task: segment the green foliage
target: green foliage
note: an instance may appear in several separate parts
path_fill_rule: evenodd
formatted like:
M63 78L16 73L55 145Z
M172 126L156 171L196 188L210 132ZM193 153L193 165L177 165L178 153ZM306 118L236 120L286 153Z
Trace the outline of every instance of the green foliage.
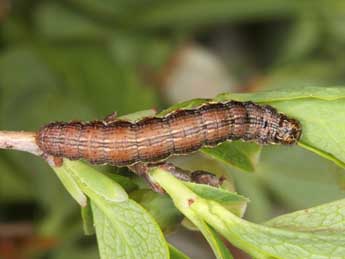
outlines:
M345 253L342 245L345 240L342 225L344 224L343 209L345 200L341 200L335 203L327 204L320 207L308 210L302 215L298 212L290 215L286 215L267 223L267 226L257 225L246 221L236 216L220 204L212 200L202 198L183 184L179 182L172 176L161 170L154 170L151 175L169 194L172 198L177 208L197 226L202 231L206 238L213 236L208 231L209 227L206 223L214 228L231 242L256 258L319 258L333 256L330 258L345 258ZM224 258L223 255L219 254L217 249L213 246L217 258ZM313 222L301 227L304 220ZM327 218L333 219L334 217L338 217L336 221L336 228L333 220L327 220Z
M234 244L241 239L239 246L258 253L258 258L271 254L259 241L268 240L280 242L289 232L294 238L301 232L302 242L309 246L309 238L317 236L316 241L328 240L342 234L340 201L328 205L329 201L345 197L338 187L344 186L343 112L345 92L340 88L294 88L305 86L343 85L345 64L344 45L344 3L338 0L292 1L274 0L232 1L123 1L91 0L41 1L31 0L12 3L10 15L6 14L0 2L0 121L1 129L34 131L47 122L57 120L87 120L100 119L115 110L119 115L168 105L158 96L165 93L162 83L183 55L183 50L195 43L217 53L231 77L244 76L240 84L250 88L241 87L237 90L278 89L282 90L262 93L220 95L216 100L250 100L274 105L278 110L302 120L304 132L300 147L264 147L240 142L226 143L213 149L206 148L196 154L176 160L183 168L207 170L227 178L221 189L216 190L206 186L187 184L183 186L219 210L224 229L218 229L205 219L218 220L215 212L207 212L202 205L193 211L194 226L200 227L219 258L231 258L216 231L229 239ZM0 154L0 220L14 221L19 217L35 217L26 219L34 223L36 235L53 237L59 245L36 254L55 259L66 258L96 258L98 253L95 243L84 237L77 204L81 205L85 233L91 234L96 230L103 253L113 250L112 245L104 246L117 232L132 229L115 216L107 217L104 212L113 213L129 208L134 216L136 210L145 219L132 222L148 222L157 236L138 236L144 240L155 239L162 251L161 258L167 257L167 245L157 226L167 235L180 223L184 216L174 205L171 198L153 193L141 179L128 174L127 169L100 168L102 173L76 162L75 174L65 167L58 169L55 176L43 161L30 155L6 151ZM258 222L270 218L278 211L285 212L323 204L323 206L282 216L261 225L253 225L232 215L242 216L247 207L246 218ZM175 105L160 114L165 114L180 108L192 108L209 100L199 99ZM226 229L229 222L234 223L242 238L234 238ZM112 226L104 235L92 226L94 218L102 226ZM124 117L133 120L155 114L151 110ZM170 258L188 258L175 248L169 245ZM21 215L22 202L31 206L26 215ZM287 253L275 258L299 258ZM131 247L130 239L123 241L124 247ZM323 245L315 254L326 253ZM321 225L327 221L336 222L332 225ZM344 240L338 237L329 244ZM301 251L299 245L293 244L296 251ZM90 198L83 188L87 188L91 193ZM314 258L301 252L304 258ZM250 197L249 205L243 196ZM98 205L92 198L101 199ZM80 182L81 177L86 181L86 185ZM83 176L80 172L93 172ZM7 210L8 203L14 208ZM63 185L58 184L57 175ZM277 252L283 253L284 247Z
M65 185L67 190L75 197L74 193L82 191L82 193L88 196L92 212L94 225L97 236L100 254L102 259L118 257L131 258L167 258L169 253L162 234L158 226L153 219L142 207L132 200L128 199L128 195L121 186L96 170L80 162L74 162L65 160L62 166L53 168L57 174L64 172L70 175L76 184L74 185ZM90 233L91 217L87 207L81 211L85 221L84 225L88 235Z

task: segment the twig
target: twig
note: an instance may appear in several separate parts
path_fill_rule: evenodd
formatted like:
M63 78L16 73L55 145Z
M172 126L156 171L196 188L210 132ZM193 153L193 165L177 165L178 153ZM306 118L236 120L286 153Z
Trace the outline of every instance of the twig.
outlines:
M0 149L9 149L23 151L31 153L35 155L39 156L43 153L37 145L35 140L36 134L35 132L13 131L0 131Z

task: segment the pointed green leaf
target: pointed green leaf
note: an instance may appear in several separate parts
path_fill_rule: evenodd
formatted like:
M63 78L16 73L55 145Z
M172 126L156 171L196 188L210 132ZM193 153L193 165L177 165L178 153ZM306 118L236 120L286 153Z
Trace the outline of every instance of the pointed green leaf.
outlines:
M247 172L251 172L255 171L255 168L258 161L261 149L261 146L254 143L232 142L225 142L215 148L202 148L202 152L213 158L218 160L224 163L234 166Z
M99 172L95 169L81 162L77 161L71 161L65 158L62 167L76 180L84 192L92 199L96 196L101 196L105 200L112 202L120 202L124 201L128 199L128 195L121 186L103 174Z
M213 200L219 203L228 209L237 216L242 217L246 210L249 199L245 197L234 192L230 192L224 189L220 188L213 187L208 185L192 183L193 182L183 182L188 188L201 197L205 199Z
M228 203L247 202L250 201L245 197L236 193L232 192L219 188L203 184L198 184L191 182L183 182L183 185L184 184L195 193L203 198L213 200L224 204Z
M174 245L168 244L169 248L170 256L171 259L190 259L189 257L173 246Z

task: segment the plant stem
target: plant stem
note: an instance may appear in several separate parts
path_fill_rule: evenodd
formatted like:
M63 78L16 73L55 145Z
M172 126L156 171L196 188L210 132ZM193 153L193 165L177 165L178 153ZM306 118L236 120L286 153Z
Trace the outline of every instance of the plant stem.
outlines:
M36 134L35 132L13 131L0 131L0 149L8 149L22 151L28 152L38 156L42 155L42 151L40 149L37 145L35 140Z

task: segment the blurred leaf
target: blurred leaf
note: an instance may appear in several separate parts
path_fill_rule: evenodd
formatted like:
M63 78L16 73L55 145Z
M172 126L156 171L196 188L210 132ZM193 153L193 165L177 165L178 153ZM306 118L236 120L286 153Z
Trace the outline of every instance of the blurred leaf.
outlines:
M318 86L327 86L337 84L338 82L342 82L343 69L343 65L339 65L327 59L317 59L313 58L301 61L297 63L293 63L283 66L278 66L271 70L266 78L265 77L262 83L262 87L265 89L273 89L296 88L297 85L301 87ZM333 68L332 70L328 69L331 65Z
M154 28L169 27L173 28L197 26L208 24L212 24L228 22L246 21L290 16L295 14L299 6L297 2L290 1L274 0L230 1L223 0L219 1L206 1L208 0L199 1L193 0L195 1L178 1L170 2L165 1L157 2L145 9L142 9L134 15L131 15L128 23L134 27L145 28Z
M27 24L23 24L21 20L16 17L12 16L7 18L6 21L1 24L1 34L3 38L4 43L6 43L6 45L17 44L20 42L24 42L29 39L31 38L31 36L27 26Z
M164 233L172 231L175 227L182 219L183 217L179 211L177 210L169 197L165 195L164 196L153 192L153 191L146 189L142 189L132 192L130 195L131 199L135 200L137 202L147 210L154 218L157 222Z
M30 129L29 127L36 124L37 119L32 114L36 112L36 108L41 102L43 100L50 97L57 89L57 83L55 75L48 68L37 54L29 48L16 48L10 49L0 56L0 71L1 97L1 124L8 129L15 129L19 130ZM13 118L20 118L20 120L13 120Z
M329 161L323 159L315 154L309 152L298 147L266 147L263 152L262 156L262 160L260 164L256 175L258 180L262 185L266 186L279 202L280 206L286 205L290 208L295 209L301 209L310 206L314 206L344 197L345 193L340 190L337 185L337 166ZM322 195L315 195L315 193L322 193ZM293 191L290 189L293 185Z
M52 259L64 259L68 258L79 259L92 259L99 258L98 252L96 246L91 248L87 247L79 247L75 244L72 244L70 247L58 250L59 251L55 251L54 255L52 255Z
M269 146L263 148L261 158L255 174L244 174L238 171L233 170L237 191L251 200L246 211L246 218L256 222L263 222L276 214L277 210L289 211L314 206L344 197L345 193L340 190L338 186L338 175L345 175L337 170L344 170L333 163L318 156L299 147ZM315 195L315 193L322 193L322 195ZM290 187L293 186L293 191Z
M278 65L281 66L281 63L287 63L291 62L305 59L307 55L311 53L320 43L320 39L321 35L319 18L314 13L311 12L307 13L303 13L300 18L293 22L288 32L284 31L283 41L278 43L283 46L279 47L278 60Z
M49 64L60 74L66 85L64 91L68 91L72 97L78 100L82 98L86 102L97 112L98 116L103 116L115 110L119 114L125 114L153 107L157 104L157 96L153 90L142 85L133 67L124 66L115 62L109 54L106 49L87 46L80 46L74 47L51 48L41 48L40 51L46 58Z
M11 166L2 156L0 159L0 203L1 201L24 200L28 200L33 198L32 191L33 191L30 185L30 179L27 179L20 174L20 173L16 171L21 169Z
M106 40L112 32L108 29L106 27L96 23L94 19L90 19L70 8L68 8L60 3L54 2L43 2L35 11L35 22L37 29L41 36L45 37L52 40L66 41L67 40L88 41L92 40L93 41L100 42Z
M144 73L146 73L145 69L153 69L153 72L159 73L163 66L167 63L172 51L176 48L173 42L146 34L132 33L117 32L112 34L112 38L109 45L110 51L114 59L118 64L122 64L128 66L139 65L139 69L144 69L144 71L138 71ZM146 77L150 79L150 75L142 75Z
M343 1L331 0L326 2L321 1L317 6L317 11L322 15L324 27L328 36L331 36L330 42L327 44L334 47L333 43L338 43L343 44L345 41L345 30L342 25L344 22L345 9L345 5Z
M238 168L248 172L252 172L255 171L255 168L258 161L261 149L261 146L254 143L230 142L225 142L215 148L202 148L202 152L208 155L213 158L218 160L224 163L227 163Z
M103 19L108 21L112 20L116 20L123 16L126 13L130 12L134 8L140 8L150 3L150 0L140 2L131 0L119 0L115 1L99 0L67 0L71 3L80 9L91 15L100 19Z
M302 138L299 144L303 147L331 160L340 166L345 168L345 154L344 149L345 143L337 137L344 135L345 129L345 125L337 123L345 117L344 100L345 88L320 88L304 87L306 88L280 90L250 94L226 94L218 96L216 100L222 101L234 99L237 100L250 100L262 103L270 104L279 110L294 118L298 119L302 123L303 131Z
M249 219L255 222L261 222L270 218L272 213L273 209L273 205L265 184L260 177L260 165L254 174L243 174L243 172L235 170L231 171L236 185L236 190L243 195L249 198L251 202L248 205L245 214L245 218ZM289 196L291 192L291 187L286 195ZM265 162L261 161L259 165Z
M339 217L340 224L332 228L333 222L332 220L322 223L326 214L331 218L343 213L345 199L338 204L335 209L334 204L325 205L322 209L315 209L311 210L311 215L314 211L315 223L309 231L302 230L288 230L280 228L276 228L254 224L237 217L218 203L212 200L206 200L197 195L189 189L181 182L172 176L161 170L157 170L152 173L152 177L163 187L172 198L177 208L193 222L206 222L225 237L233 244L256 258L282 258L286 259L307 258L327 258L331 256L335 259L337 258L341 259L345 258L344 248L342 245L345 241L342 225L345 217ZM319 226L317 222L323 224L323 226L330 227L329 231L314 232L315 226ZM330 212L335 212L330 215L325 207L331 206Z

